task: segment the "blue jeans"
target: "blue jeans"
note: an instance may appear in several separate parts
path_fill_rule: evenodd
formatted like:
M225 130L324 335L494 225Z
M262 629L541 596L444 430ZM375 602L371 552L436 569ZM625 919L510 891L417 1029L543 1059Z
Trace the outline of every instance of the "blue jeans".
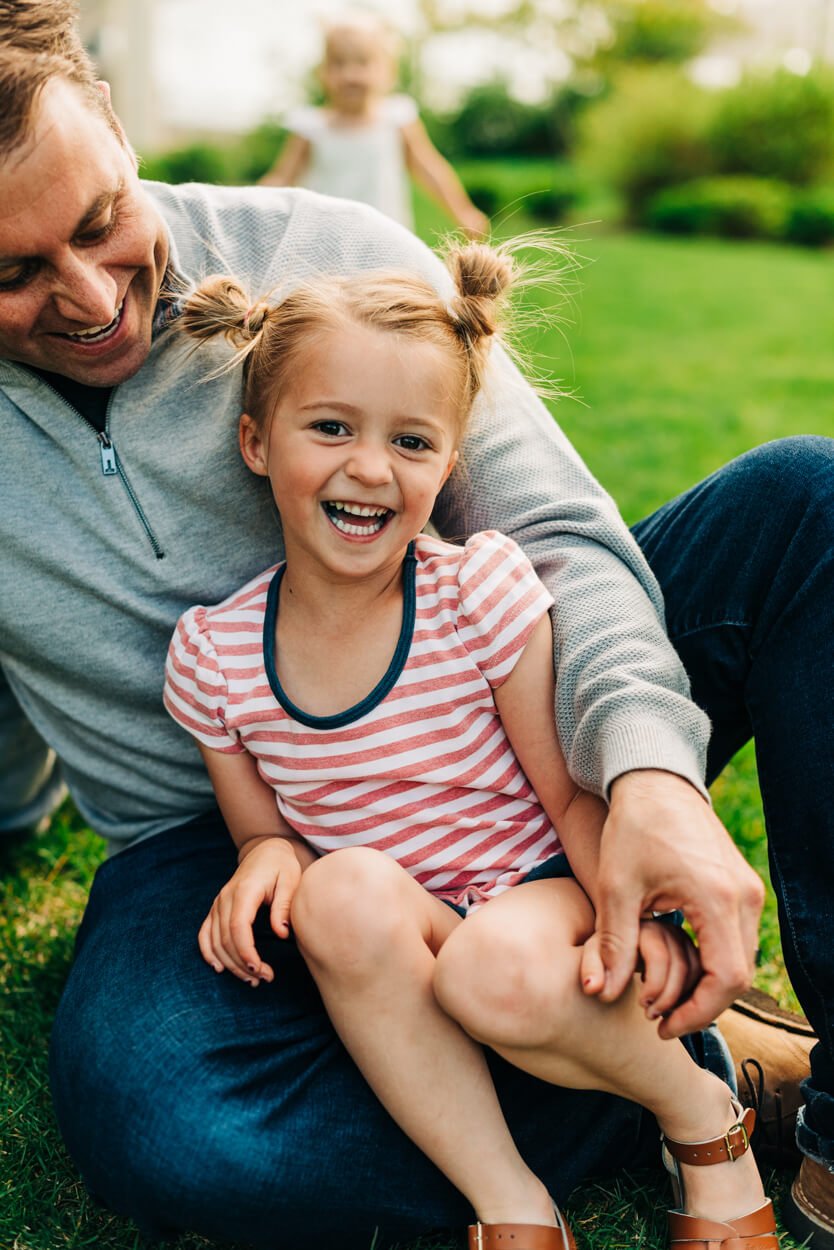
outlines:
M435 1228L461 1228L471 1216L466 1203L391 1122L340 1047L296 948L260 929L258 945L277 971L274 985L253 990L227 975L217 976L199 959L194 935L212 900L234 867L234 854L218 817L208 816L128 849L99 869L78 939L77 956L55 1021L51 1059L53 1091L61 1131L89 1188L113 1210L132 1216L148 1233L191 1229L218 1240L366 1250L378 1225L380 1246ZM712 715L716 728L710 766L713 775L755 730L789 968L803 1004L825 1041L815 1052L806 1129L830 1141L830 991L834 962L826 955L834 879L830 814L833 664L830 646L834 445L822 440L789 440L745 456L638 526L635 531L666 592L670 630L692 675L694 696ZM560 1201L580 1179L656 1157L656 1131L638 1107L609 1096L549 1087L493 1058L493 1070L507 1118L522 1153Z
M754 736L768 838L770 872L778 901L782 947L791 983L820 1040L811 1055L811 1076L804 1086L806 1101L796 1136L802 1151L834 1165L834 806L834 441L802 436L768 444L746 454L636 526L633 531L665 592L668 632L691 678L693 699L710 714L714 726L708 761L708 781L714 779L737 749Z
M331 1250L336 1246L368 1250L378 1226L380 1247L438 1228L461 1230L472 1217L467 1203L387 1116L337 1040L295 943L276 939L263 924L256 929L259 950L276 971L275 983L253 989L230 975L216 975L200 958L195 936L214 896L236 866L230 839L218 815L211 815L128 848L99 868L79 935L76 958L54 1024L51 1057L52 1088L61 1131L89 1189L114 1211L131 1216L151 1236L188 1228L220 1241ZM657 1135L638 1106L606 1095L557 1089L494 1059L493 1070L511 1128L528 1161L562 1200L581 1179L657 1154Z

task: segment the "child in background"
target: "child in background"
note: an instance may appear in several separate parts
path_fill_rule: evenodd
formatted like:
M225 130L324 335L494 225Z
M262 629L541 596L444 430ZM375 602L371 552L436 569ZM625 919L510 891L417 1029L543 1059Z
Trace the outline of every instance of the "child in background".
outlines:
M474 243L451 254L452 297L414 276L378 273L322 280L273 303L251 300L233 279L209 278L186 303L180 325L200 341L226 335L245 362L242 456L253 472L268 477L281 518L286 557L216 607L193 607L180 620L169 650L165 691L167 710L197 739L238 854L239 867L213 904L198 938L205 961L256 986L274 977L255 949L252 922L262 905L280 938L292 930L341 1039L388 1112L473 1204L470 1247L571 1250L574 1240L546 1189L519 1155L497 1100L482 1045L547 1082L613 1092L644 1104L657 1118L679 1206L670 1216L673 1239L685 1248L731 1241L734 1250L778 1250L773 1215L748 1145L755 1113L742 1110L719 1078L699 1068L681 1042L660 1040L654 1022L687 992L697 972L697 953L681 932L648 918L640 931L644 973L616 1004L600 1004L601 967L593 933L597 853L606 806L571 782L554 728L551 598L516 543L492 531L455 546L421 533L455 461L462 433L487 364L499 303L513 276L507 257Z
M267 185L297 185L326 194L366 202L413 230L409 173L429 192L471 238L489 233L489 220L472 203L454 170L435 148L419 118L415 101L404 95L392 94L396 73L395 36L374 15L358 13L345 15L326 28L324 58L318 72L326 100L325 107L297 109L286 121L290 135L276 164L260 181Z

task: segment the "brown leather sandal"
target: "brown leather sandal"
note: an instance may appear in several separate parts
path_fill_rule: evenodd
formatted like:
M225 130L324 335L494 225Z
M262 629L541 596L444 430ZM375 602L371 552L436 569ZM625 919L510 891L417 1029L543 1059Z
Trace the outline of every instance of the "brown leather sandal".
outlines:
M720 1222L690 1215L681 1210L669 1211L670 1250L765 1250L779 1250L772 1202L768 1200L755 1211L732 1221ZM734 1106L739 1116L739 1120L720 1137L700 1143L683 1143L661 1136L663 1163L671 1177L676 1202L681 1209L685 1205L683 1181L678 1164L706 1166L738 1159L748 1151L755 1122L755 1111L750 1107L742 1113L741 1105L734 1101Z
M574 1239L558 1208L554 1208L558 1223L557 1227L525 1224L488 1224L476 1223L468 1228L468 1250L575 1250Z

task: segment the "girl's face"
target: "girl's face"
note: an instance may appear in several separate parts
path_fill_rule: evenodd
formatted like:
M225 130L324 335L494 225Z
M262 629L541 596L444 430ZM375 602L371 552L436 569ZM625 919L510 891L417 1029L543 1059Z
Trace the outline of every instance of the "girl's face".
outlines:
M391 89L393 78L391 59L371 32L346 29L332 34L329 40L325 59L320 71L320 78L329 104L338 111L346 114L361 115L380 97Z
M268 476L280 514L288 561L306 558L332 578L352 580L400 563L407 545L427 524L437 495L456 462L459 419L459 383L454 366L440 347L360 325L323 332L295 359L293 382L281 393L260 432L248 414L241 418L241 450L252 471Z

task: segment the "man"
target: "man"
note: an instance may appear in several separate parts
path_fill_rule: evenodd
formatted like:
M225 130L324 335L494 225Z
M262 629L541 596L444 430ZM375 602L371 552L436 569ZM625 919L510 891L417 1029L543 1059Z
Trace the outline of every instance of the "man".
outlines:
M53 1036L51 1082L64 1139L92 1192L154 1233L184 1229L258 1245L367 1246L376 1227L382 1243L466 1222L465 1204L386 1117L337 1043L293 945L258 935L277 980L255 992L201 964L194 935L235 861L195 749L161 711L162 662L176 616L193 601L213 602L275 559L279 541L268 496L236 455L240 374L210 375L226 352L184 353L170 327L178 311L173 293L213 270L249 274L255 291L288 284L315 270L408 266L436 275L436 263L417 241L363 208L290 191L142 186L130 150L73 32L71 0L0 0L0 660L0 829L33 824L48 812L64 779L84 815L118 851L97 874ZM705 708L715 722L707 775L713 776L753 730L757 740L788 969L819 1035L801 1138L805 1184L814 1187L815 1247L834 1245L834 1185L825 1165L834 1158L834 1079L829 1029L832 990L825 924L834 874L828 792L832 673L827 609L831 593L831 444L796 440L750 454L636 528L652 571L605 496L530 392L503 365L480 406L461 475L446 489L436 521L447 536L495 526L520 540L555 596L558 725L575 778L611 800L599 869L606 897L599 918L608 1000L620 993L634 970L637 917L646 909L683 908L700 936L703 974L693 993L660 1027L669 1036L703 1028L750 980L762 890L704 800ZM639 1109L605 1096L549 1088L496 1061L495 1077L519 1146L559 1199L582 1177L634 1159L644 1126ZM696 704L663 628L657 576L666 595L668 625L689 672Z

